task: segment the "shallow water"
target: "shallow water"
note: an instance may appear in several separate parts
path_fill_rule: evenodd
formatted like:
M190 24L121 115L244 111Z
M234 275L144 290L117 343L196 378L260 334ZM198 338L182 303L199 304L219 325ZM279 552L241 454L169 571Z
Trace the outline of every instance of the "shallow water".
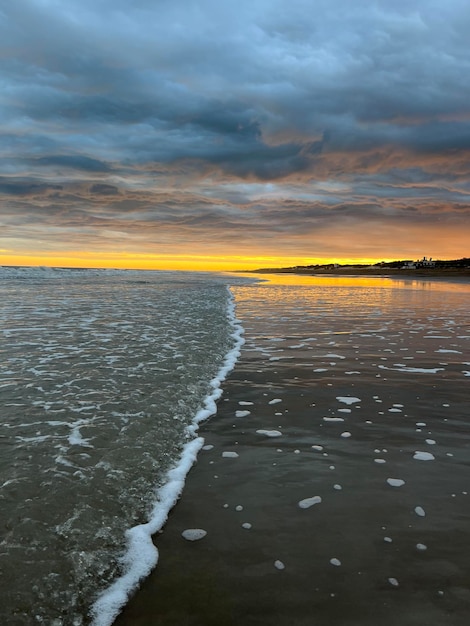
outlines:
M182 446L192 435L187 429L211 389L211 383L234 344L227 312L229 294L223 280L206 275L159 272L109 272L36 270L2 270L0 289L2 358L0 374L1 412L0 437L0 478L2 587L0 622L7 624L82 624L95 593L120 572L119 558L125 547L124 530L147 520L158 488L181 454Z
M241 360L227 383L228 396L219 404L219 415L211 422L225 446L205 453L221 478L228 467L233 482L218 495L232 499L246 487L237 474L238 457L222 458L222 451L235 452L251 436L257 440L244 474L247 483L272 492L277 504L301 501L322 494L322 511L329 491L343 495L344 508L333 506L333 515L349 516L352 535L363 527L382 536L386 532L354 517L365 494L383 498L384 510L394 511L395 493L405 493L409 507L423 505L429 519L451 487L456 494L447 514L432 517L441 524L462 511L468 464L468 386L470 367L468 315L469 285L380 279L268 277L269 283L239 284L239 278L157 273L49 273L45 276L9 276L2 281L2 419L0 445L3 602L0 611L2 621L9 624L84 624L96 595L121 570L119 558L125 549L124 530L146 521L155 501L155 489L162 484L188 438L187 428L211 389L210 383L234 344L227 312L229 282L247 336ZM251 495L252 520L267 527L275 520L283 537L293 534L290 553L273 550L271 562L254 567L262 573L278 559L286 563L286 572L298 558L297 568L311 576L304 546L295 543L299 528L275 509L268 508L269 523L255 504L261 495L255 489ZM401 527L394 512L387 517L377 510L369 519L378 524ZM257 548L243 549L246 534L236 538L248 572ZM306 464L314 462L315 492L304 489ZM332 557L344 563L331 569L344 572L350 537ZM336 594L333 574L324 572L317 570ZM387 573L403 584L403 573L398 567ZM371 564L377 548L374 544L363 552ZM433 453L433 460L414 459L415 452ZM416 543L428 541L433 529L416 536ZM332 523L327 516L314 532L321 532ZM401 488L386 483L387 478L406 481ZM260 468L261 452L273 458ZM436 497L428 496L430 480L436 487ZM216 524L218 517L208 509L208 516ZM269 536L279 546L275 529ZM288 489L278 491L279 479Z

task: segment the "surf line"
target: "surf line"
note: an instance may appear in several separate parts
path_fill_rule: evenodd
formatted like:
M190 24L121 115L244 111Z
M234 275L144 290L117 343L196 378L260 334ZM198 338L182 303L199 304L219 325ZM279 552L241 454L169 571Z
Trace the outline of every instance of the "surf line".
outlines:
M189 436L194 438L184 445L179 462L167 473L166 482L156 493L156 502L151 512L147 523L134 526L125 532L127 549L121 560L123 568L123 574L112 582L98 597L90 608L91 626L111 626L128 600L131 594L138 586L141 580L148 576L158 563L159 553L152 541L152 536L160 530L167 521L169 513L177 502L183 490L187 474L196 460L198 453L204 444L204 439L197 436L198 425L218 411L216 403L222 394L221 384L233 369L240 355L241 348L245 341L243 337L244 331L241 321L236 318L234 296L228 285L227 316L231 330L230 336L234 341L234 345L225 357L222 367L209 383L211 390L186 430Z

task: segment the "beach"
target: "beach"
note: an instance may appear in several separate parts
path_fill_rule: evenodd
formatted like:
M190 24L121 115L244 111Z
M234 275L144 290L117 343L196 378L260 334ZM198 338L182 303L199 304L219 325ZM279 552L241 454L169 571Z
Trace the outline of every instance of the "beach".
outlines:
M319 276L346 276L369 277L378 277L404 279L433 280L445 280L470 282L470 268L466 267L428 268L405 269L389 268L386 267L382 268L373 266L360 268L352 266L341 266L337 268L326 268L316 269L305 267L277 269L275 268L256 271L253 273L272 274L289 274Z
M115 621L115 626L309 625L462 626L467 623L470 606L468 556L470 548L470 480L468 414L469 336L465 304L469 296L463 287L379 287L373 292L354 282L334 293L324 288L297 290L294 298L285 285L234 288L237 310L245 327L245 345L235 369L225 381L217 414L199 428L206 443L189 475L181 498L162 531L153 538L159 552L159 563ZM184 538L182 532L198 528L208 533L194 542Z

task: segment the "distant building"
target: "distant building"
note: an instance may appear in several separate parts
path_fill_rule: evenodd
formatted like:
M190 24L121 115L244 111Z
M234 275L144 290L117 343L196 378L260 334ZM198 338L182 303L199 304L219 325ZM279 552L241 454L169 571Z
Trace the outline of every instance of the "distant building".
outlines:
M421 259L416 261L405 261L401 269L411 269L426 268L430 268L435 267L436 263L431 257L428 260L425 256Z
M435 261L433 261L431 257L428 259L427 260L424 256L422 260L417 262L421 267L434 267L435 265Z

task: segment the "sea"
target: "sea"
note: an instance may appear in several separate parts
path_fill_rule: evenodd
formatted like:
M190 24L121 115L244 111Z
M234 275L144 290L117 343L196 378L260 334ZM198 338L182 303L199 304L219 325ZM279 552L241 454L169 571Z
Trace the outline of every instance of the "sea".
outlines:
M2 591L0 623L15 626L42 624L50 626L110 626L132 592L158 563L158 551L151 538L163 527L173 506L184 493L185 479L205 441L197 432L201 421L217 418L217 402L223 394L224 382L240 358L250 361L250 352L261 352L270 365L294 364L318 384L331 387L361 376L361 385L368 381L375 387L392 372L429 386L445 388L446 376L458 390L456 398L448 398L446 419L453 420L452 405L461 412L470 374L468 311L470 291L469 283L390 278L259 276L212 273L0 267L1 372L0 379L0 583ZM387 408L389 418L402 413L403 405L397 402ZM298 378L283 382L295 393L301 386ZM347 412L356 399L338 394ZM433 460L432 439L420 460Z

